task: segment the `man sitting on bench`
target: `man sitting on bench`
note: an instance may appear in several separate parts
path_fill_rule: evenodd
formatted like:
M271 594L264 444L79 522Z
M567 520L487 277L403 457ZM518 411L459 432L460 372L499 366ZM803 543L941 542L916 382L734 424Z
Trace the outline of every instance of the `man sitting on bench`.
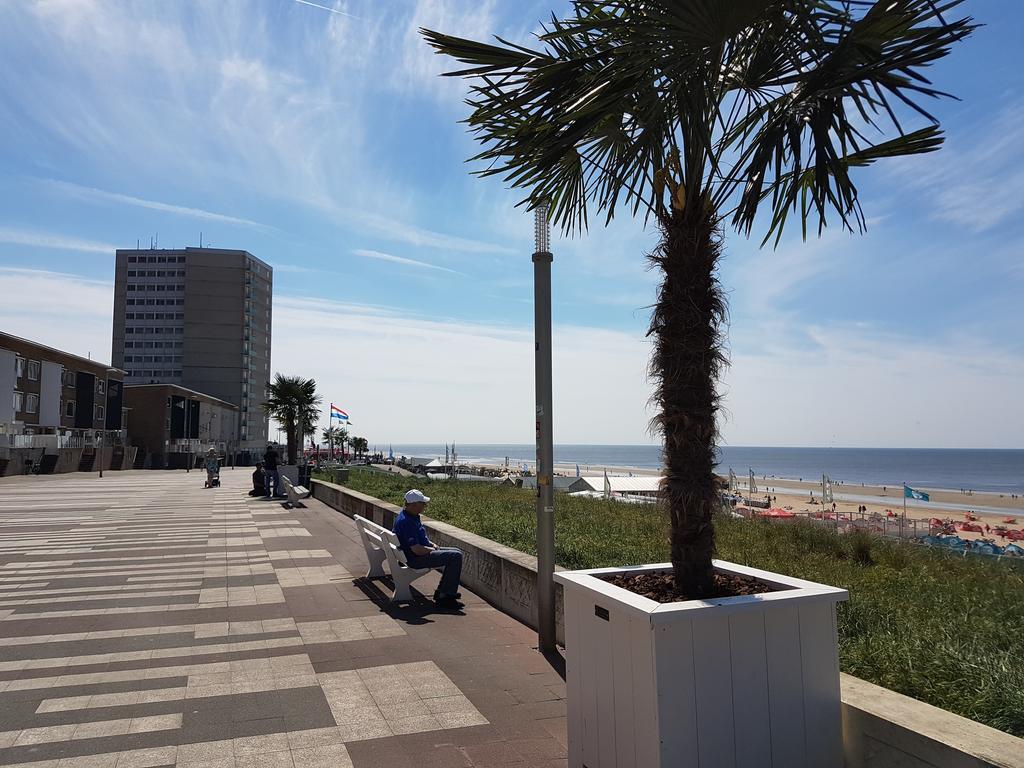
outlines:
M420 516L430 499L419 490L413 489L405 494L405 506L396 519L393 530L406 557L408 565L413 568L443 568L442 578L434 596L435 603L442 608L459 608L463 605L459 600L461 594L458 590L462 567L463 553L458 548L440 548L431 543L420 520Z

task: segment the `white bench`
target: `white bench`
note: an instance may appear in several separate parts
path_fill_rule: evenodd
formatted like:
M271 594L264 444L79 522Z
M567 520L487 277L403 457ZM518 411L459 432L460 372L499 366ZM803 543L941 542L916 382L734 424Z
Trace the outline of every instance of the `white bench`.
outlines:
M430 568L417 569L409 566L405 555L400 546L398 538L393 532L363 517L356 515L354 520L364 546L369 564L368 579L385 577L383 565L386 560L395 586L392 602L409 601L413 600L410 588L412 582L430 572Z
M310 496L311 492L303 486L299 486L293 485L289 479L282 474L280 479L285 491L287 502L290 506L305 506L300 504L300 499L306 498Z

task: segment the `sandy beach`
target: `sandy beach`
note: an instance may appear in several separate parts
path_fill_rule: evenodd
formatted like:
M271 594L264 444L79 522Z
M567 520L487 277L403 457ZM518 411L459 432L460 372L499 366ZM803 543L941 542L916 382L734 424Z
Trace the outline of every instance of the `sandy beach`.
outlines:
M974 491L969 493L946 489L931 489L922 487L917 489L930 493L930 502L907 501L906 520L927 521L931 518L963 522L967 511L973 512L983 526L1003 525L1004 518L1017 518L1018 522L1008 527L1024 527L1024 497L1005 493ZM860 484L841 484L833 481L833 491L837 513L850 517L857 516L859 507L866 507L866 515L878 514L884 517L890 512L903 516L903 487ZM769 494L773 497L772 505L800 513L820 513L821 481L754 477L759 492L753 497L761 501ZM658 476L661 471L639 467L584 465L580 464L580 473L584 476L601 476L606 470L609 475ZM576 476L576 464L555 464L555 474L565 476ZM992 536L984 533L958 532L962 538L981 538ZM740 479L740 491L746 496L746 477ZM496 470L504 466L490 465Z

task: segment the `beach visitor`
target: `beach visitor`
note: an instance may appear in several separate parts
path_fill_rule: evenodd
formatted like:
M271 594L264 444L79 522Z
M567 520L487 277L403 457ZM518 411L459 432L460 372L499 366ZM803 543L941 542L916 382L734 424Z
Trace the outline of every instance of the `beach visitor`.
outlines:
M462 595L458 590L462 567L463 554L458 548L441 548L433 544L428 538L420 517L430 499L417 489L412 489L405 494L405 505L396 519L393 530L397 537L410 567L417 568L438 568L443 569L442 577L433 597L435 602L439 607L450 608L458 608L463 606L459 599Z
M265 475L265 496L270 497L279 495L280 491L280 479L278 467L280 456L274 444L269 443L263 459Z
M204 462L207 475L207 487L213 487L214 480L219 471L219 461L214 448L210 448Z
M264 471L262 462L257 462L252 477L253 487L248 494L251 496L264 496L266 493L266 475Z

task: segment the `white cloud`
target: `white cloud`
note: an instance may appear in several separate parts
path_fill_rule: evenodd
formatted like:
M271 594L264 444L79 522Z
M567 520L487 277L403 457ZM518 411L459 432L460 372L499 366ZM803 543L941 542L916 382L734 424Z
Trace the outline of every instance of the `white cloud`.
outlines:
M207 207L233 205L236 191L308 207L353 231L411 245L469 253L511 253L509 246L442 230L448 225L462 229L463 218L428 227L420 225L436 200L411 183L412 170L395 169L380 144L374 121L394 92L434 94L441 85L439 57L433 56L416 31L420 23L444 24L457 31L485 34L493 32L493 3L377 5L365 19L295 8L272 20L245 0L186 4L110 3L39 0L25 4L0 4L0 42L21 66L0 71L0 132L40 158L73 151L85 178L93 167L106 188L160 188L162 193L135 197L95 189L94 196L174 214L252 226L249 219L153 200L171 192L184 201L201 189ZM460 173L457 185L476 183ZM324 3L347 13L347 5ZM53 104L62 105L56 120Z
M348 211L338 209L335 214L343 217L354 227L392 240L409 244L414 246L471 253L511 254L516 252L514 248L429 230L392 217L361 211Z
M0 304L0 328L9 333L92 359L109 361L112 341L113 287L110 281L90 279L75 275L41 270L0 268L0 294L5 298Z
M888 167L912 189L916 190L932 203L934 217L962 226L974 232L986 231L1018 215L1024 208L1024 172L1021 168L1021 148L1024 143L1024 102L1017 101L1005 106L994 119L988 114L960 139L950 139L939 154L900 158L891 162Z
M815 343L809 348L795 347L782 338L760 352L735 355L728 373L726 405L730 412L722 432L732 445L892 447L1021 447L1020 436L1024 431L1024 410L1020 407L1019 382L1024 380L1024 359L1006 355L983 339L967 335L947 337L931 343L872 332L862 326L850 327L813 327L806 330Z
M343 16L355 18L352 14L349 14L342 10L312 2L309 0L293 0L294 2L320 9Z
M4 227L0 227L0 242L33 247L107 254L112 255L116 249L115 245L61 235L47 232L29 231Z
M417 260L390 254L370 249L355 249L351 252L357 256L409 266L442 271L458 275L464 275L464 273L445 267Z
M216 213L195 208L170 204L107 191L54 179L46 179L44 183L70 195L85 199L98 200L134 206L184 216L223 223L262 228L268 228L267 226L247 219Z
M399 67L393 73L395 85L402 90L419 94L428 93L454 104L458 102L465 91L466 85L457 79L441 77L442 73L454 68L456 61L437 55L424 41L420 32L421 28L443 31L447 34L475 40L486 40L497 31L495 0L485 0L472 3L457 3L450 0L418 0L413 7L413 12L402 28L403 38L397 45L400 55Z
M815 342L810 350L779 336L769 349L736 355L724 381L726 416L721 427L725 440L732 445L814 445L958 447L1019 447L1024 428L1024 412L1019 403L1019 382L1024 379L1024 361L967 334L923 344L910 339L870 333L861 327L819 327L806 329ZM533 334L529 327L492 325L434 318L387 307L281 295L275 297L273 370L316 378L322 396L351 412L355 432L373 441L412 442L532 442L534 421ZM648 442L647 342L632 334L578 326L554 327L555 434L558 442L601 443ZM109 282L38 270L0 269L0 325L9 332L81 355L109 360L113 290Z
M532 329L426 318L397 311L283 297L274 302L274 371L314 377L325 399L339 404L351 414L355 432L374 440L417 442L456 438L464 442L531 442L534 428L533 336ZM630 335L601 329L560 326L555 328L555 423L560 442L645 442L647 387L645 381L646 343Z

